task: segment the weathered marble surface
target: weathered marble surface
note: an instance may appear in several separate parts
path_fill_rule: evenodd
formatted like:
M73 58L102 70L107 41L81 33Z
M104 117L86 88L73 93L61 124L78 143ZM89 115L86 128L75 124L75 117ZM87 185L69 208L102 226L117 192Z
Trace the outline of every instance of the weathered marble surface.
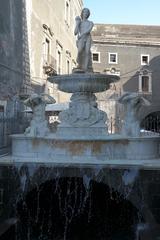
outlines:
M121 133L125 136L138 137L140 136L140 123L138 119L138 113L141 107L145 105L146 106L150 105L150 102L142 96L137 93L126 93L121 97L119 98L119 102L125 105L125 115L124 119Z
M109 88L111 82L115 82L115 81L119 80L119 77L111 75L91 73L75 73L77 74L63 75L49 78L49 81L57 84L59 90L66 92L73 93L71 97L69 105L69 109L61 112L59 116L61 121L58 127L57 133L64 136L87 136L94 137L95 135L102 136L108 134L108 128L106 123L107 121L107 117L106 113L98 109L96 99L95 93L104 91Z
M13 135L12 156L15 162L47 162L66 163L68 164L77 162L79 164L86 163L91 164L100 162L105 164L105 161L109 161L120 160L126 161L126 164L129 164L129 161L136 160L142 161L147 160L152 161L152 159L157 159L160 157L159 150L159 137L124 138L118 135L112 136L96 137L88 138L85 136L80 138L71 136L70 138L66 137L51 136L40 138L27 137L23 135Z
M48 81L52 82L50 83L55 83L58 85L58 89L61 91L69 93L82 92L87 92L96 93L105 91L110 88L110 84L119 80L119 77L114 75L110 75L95 73L72 73L74 74L64 75L59 75L51 77L48 78Z
M49 132L48 123L46 119L45 113L45 109L47 104L55 103L55 99L47 94L43 94L37 95L39 94L34 93L24 101L24 103L26 106L31 108L33 113L32 119L30 125L25 131L25 135L28 136L36 137L37 136L42 136L40 137L47 135Z
M84 8L83 10L82 8L81 16L77 16L75 20L76 22L76 24L74 34L77 35L77 50L78 48L77 61L78 65L77 67L77 71L92 72L93 72L92 66L91 51L91 44L92 42L91 33L94 23L88 20L88 19L90 15L90 11L88 8Z

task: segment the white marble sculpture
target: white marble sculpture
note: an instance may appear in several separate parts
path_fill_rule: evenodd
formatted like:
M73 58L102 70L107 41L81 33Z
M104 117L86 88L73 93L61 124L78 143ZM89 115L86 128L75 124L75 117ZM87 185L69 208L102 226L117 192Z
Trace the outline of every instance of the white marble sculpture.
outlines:
M30 125L25 131L25 135L35 137L40 136L38 137L42 137L48 134L49 132L48 124L46 118L45 114L45 110L46 104L56 103L55 102L54 98L46 94L41 94L39 95L35 93L28 98L24 101L24 104L32 109L33 115Z
M105 123L107 119L107 117L106 113L102 111L97 108L96 97L94 94L88 93L84 93L80 92L78 93L74 93L71 98L71 101L69 105L69 109L66 110L62 112L59 116L61 121L61 125L67 126L80 127L85 127L83 128L94 126L98 127L102 127ZM107 126L106 128L106 133L107 131Z
M94 71L92 69L91 50L91 41L92 43L91 35L91 31L93 27L94 23L88 20L88 19L90 15L90 11L88 8L84 8L81 13L81 17L77 16L75 20L76 21L76 25L75 29L74 34L77 35L77 45L78 51L77 60L78 66L77 68L79 71L90 72Z
M139 137L140 133L140 124L138 118L138 113L140 109L142 106L143 105L147 106L150 105L149 101L142 96L137 94L138 93L125 93L119 100L120 103L124 104L125 108L125 114L124 121L122 127L122 134L126 136L137 137Z

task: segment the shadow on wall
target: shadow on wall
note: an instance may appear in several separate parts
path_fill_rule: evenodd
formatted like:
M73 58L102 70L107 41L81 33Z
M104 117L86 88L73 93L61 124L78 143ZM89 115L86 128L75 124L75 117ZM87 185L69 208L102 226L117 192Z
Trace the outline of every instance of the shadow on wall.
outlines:
M9 1L1 0L0 15L0 19L3 19L3 21L0 21L0 40L1 44L0 49L0 100L7 101L8 113L12 113L9 116L14 114L21 110L22 105L19 103L19 108L14 109L15 104L21 95L25 93L30 85L30 71L28 39L27 25L26 10L23 1L19 0L15 0Z

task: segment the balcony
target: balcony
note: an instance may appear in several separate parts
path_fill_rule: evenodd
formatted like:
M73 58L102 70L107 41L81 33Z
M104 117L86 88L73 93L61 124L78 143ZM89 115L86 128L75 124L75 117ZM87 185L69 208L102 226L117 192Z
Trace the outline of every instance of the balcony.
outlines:
M43 55L43 67L45 74L50 75L48 76L55 75L57 74L57 63L56 59L52 56L48 54L49 55Z

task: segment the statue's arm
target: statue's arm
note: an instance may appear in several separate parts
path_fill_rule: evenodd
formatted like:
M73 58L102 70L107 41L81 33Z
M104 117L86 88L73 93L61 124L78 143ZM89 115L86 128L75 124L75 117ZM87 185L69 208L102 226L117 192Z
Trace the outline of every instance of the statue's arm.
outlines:
M88 28L82 33L80 37L81 37L90 33L91 32L94 25L93 22L90 22L90 24Z
M84 36L86 36L86 38L88 34L89 35L94 25L91 21L91 23L90 25L79 37L79 39L83 37Z

